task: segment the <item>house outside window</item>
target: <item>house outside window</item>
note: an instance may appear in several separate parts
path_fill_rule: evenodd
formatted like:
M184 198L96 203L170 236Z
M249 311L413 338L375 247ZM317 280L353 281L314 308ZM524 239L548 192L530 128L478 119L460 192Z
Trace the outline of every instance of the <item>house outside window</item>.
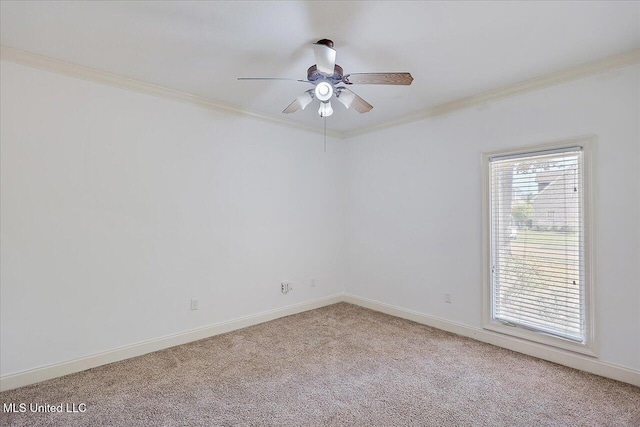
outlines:
M570 350L593 355L595 350L591 268L590 177L590 138L581 138L569 141L521 149L483 154L484 197L485 323L487 329Z

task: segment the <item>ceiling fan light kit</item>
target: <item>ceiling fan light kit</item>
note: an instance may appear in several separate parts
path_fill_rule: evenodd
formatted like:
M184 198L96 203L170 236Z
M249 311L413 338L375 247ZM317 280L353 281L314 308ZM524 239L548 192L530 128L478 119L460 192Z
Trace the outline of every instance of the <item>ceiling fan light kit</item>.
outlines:
M311 94L312 91L307 91L297 97L297 100L303 110L313 101L313 97Z
M319 72L326 74L333 74L336 57L336 52L333 48L333 42L324 38L313 45L314 54L316 59L316 65Z
M330 101L333 96L348 109L352 107L360 113L365 113L371 110L373 106L343 85L362 84L393 85L410 85L414 79L408 72L392 73L355 73L345 75L342 67L336 64L336 52L333 48L333 41L326 39L322 39L312 45L316 63L307 69L307 80L275 78L239 78L239 80L289 80L314 84L315 88L299 96L288 106L283 110L283 114L289 114L301 109L305 109L316 97L320 102L319 112L320 117L329 117L334 113Z
M337 92L336 97L348 110L350 108L355 98L355 94L352 92L348 90L344 89Z
M316 98L322 102L326 102L330 100L333 95L334 90L332 85L325 81L320 81L316 86L314 92Z
M320 117L328 117L332 115L333 113L333 109L330 101L326 101L321 103L318 111Z

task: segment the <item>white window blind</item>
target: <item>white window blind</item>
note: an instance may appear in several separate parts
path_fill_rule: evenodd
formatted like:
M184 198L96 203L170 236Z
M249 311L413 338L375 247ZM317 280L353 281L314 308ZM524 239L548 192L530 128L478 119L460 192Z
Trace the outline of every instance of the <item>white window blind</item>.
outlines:
M586 338L585 299L585 287L583 171L583 154L580 147L489 158L491 261L491 319L512 326L517 326L542 332L584 344Z

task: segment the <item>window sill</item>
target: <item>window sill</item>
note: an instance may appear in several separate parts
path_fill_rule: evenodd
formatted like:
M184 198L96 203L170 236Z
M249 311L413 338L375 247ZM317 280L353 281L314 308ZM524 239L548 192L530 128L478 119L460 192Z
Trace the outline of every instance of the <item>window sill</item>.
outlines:
M541 344L552 347L570 351L597 358L597 354L595 350L595 346L593 342L589 340L585 343L580 343L552 335L539 331L535 331L517 326L508 326L496 321L485 322L484 329L517 338Z

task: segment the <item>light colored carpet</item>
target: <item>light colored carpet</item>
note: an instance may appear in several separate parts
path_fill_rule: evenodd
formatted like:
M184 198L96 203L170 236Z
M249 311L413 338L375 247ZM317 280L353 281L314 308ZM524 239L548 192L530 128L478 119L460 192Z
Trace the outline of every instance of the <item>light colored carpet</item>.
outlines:
M374 426L640 426L640 388L571 369L345 303L341 303L233 332L0 394L0 402L87 403L87 412L80 414L0 414L1 425L24 426L211 426L216 425L271 426L330 426L337 425Z

